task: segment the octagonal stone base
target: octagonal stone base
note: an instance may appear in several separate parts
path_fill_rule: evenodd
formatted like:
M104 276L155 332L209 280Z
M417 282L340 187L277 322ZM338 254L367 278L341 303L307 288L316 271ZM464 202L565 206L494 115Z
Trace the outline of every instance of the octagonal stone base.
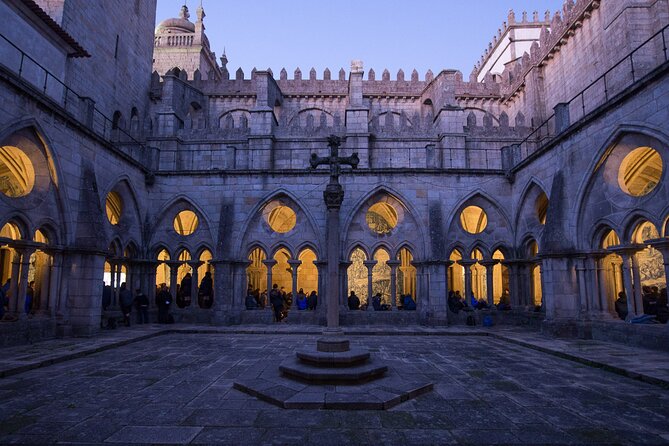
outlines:
M390 371L383 378L358 386L309 385L297 386L295 382L283 377L268 379L259 379L239 380L234 383L234 388L264 401L286 409L324 409L347 410L386 410L432 390L434 384L430 382L416 382L406 381Z

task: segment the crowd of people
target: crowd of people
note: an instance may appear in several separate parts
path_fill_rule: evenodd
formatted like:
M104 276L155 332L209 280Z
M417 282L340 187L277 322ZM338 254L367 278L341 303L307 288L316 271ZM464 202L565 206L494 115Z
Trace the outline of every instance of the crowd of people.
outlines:
M351 290L347 301L349 310L355 311L356 310L368 310L368 303L362 305L359 298L353 290ZM416 310L416 303L410 294L401 294L400 299L401 305L398 305L397 310L413 311ZM376 293L372 298L372 306L375 311L386 311L391 310L391 305L385 303L381 293Z
M643 314L637 316L629 319L630 323L659 323L666 324L669 320L669 308L667 298L667 287L660 289L656 286L642 286L642 298ZM627 297L626 292L622 291L618 293L618 297L615 302L615 310L621 320L628 320L628 306Z
M301 287L293 299L292 292L286 292L284 287L279 288L278 284L274 284L272 289L268 294L266 290L261 293L259 289L248 288L245 300L245 306L247 310L265 309L268 305L272 307L275 322L285 321L294 303L298 311L312 311L316 309L318 304L318 296L315 290L307 295Z
M470 303L468 304L467 300L461 296L460 291L449 291L447 302L448 307L450 311L457 314L461 311L472 311L476 309L486 309L491 307L486 300L482 298L478 299L472 295L470 298ZM511 310L510 299L510 294L508 289L505 289L500 297L499 302L495 306L497 310L507 311Z

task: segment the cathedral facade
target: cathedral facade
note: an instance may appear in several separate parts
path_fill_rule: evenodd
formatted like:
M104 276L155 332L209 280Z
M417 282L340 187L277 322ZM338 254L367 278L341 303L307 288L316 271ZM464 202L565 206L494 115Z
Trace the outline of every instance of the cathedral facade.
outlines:
M627 296L628 319L643 313L642 287L665 288L669 267L669 201L669 83L666 41L669 37L669 1L567 0L556 14L510 14L468 78L459 71L376 73L355 60L346 68L316 72L228 71L226 55L217 60L205 32L205 10L200 6L192 17L184 5L177 18L164 19L154 31L156 1L3 0L0 10L13 24L0 35L0 80L4 114L0 114L0 272L3 285L9 277L7 313L18 320L0 326L4 333L91 334L100 329L104 286L112 293L108 308L116 308L121 283L148 294L153 307L156 286L165 283L176 300L171 311L177 320L216 324L271 323L271 311L245 309L247 293L263 294L275 284L292 294L317 292L320 302L315 312L291 310L293 321L322 324L327 297L327 208L322 196L332 171L309 165L311 155L329 156L328 136L339 136L341 156L358 155L357 168L342 166L338 178L345 191L340 213L337 289L342 323L459 324L463 320L447 309L449 291L494 305L507 293L512 311L493 315L501 323L529 323L599 335L624 326L613 306L621 292ZM346 296L353 290L364 304L378 293L390 312L347 311ZM406 294L416 301L417 311L398 311ZM125 13L111 20L106 13L111 2ZM213 277L213 292L202 292L203 277Z

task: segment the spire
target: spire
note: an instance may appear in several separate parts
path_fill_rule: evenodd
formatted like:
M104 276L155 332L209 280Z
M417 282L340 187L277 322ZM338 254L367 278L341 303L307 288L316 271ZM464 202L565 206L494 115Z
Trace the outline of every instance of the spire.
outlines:
M188 20L190 16L188 8L185 2L184 4L181 8L179 15L179 17L183 19Z
M201 0L199 5L196 11L197 19L198 22L202 22L204 18L206 15L202 4L202 0Z

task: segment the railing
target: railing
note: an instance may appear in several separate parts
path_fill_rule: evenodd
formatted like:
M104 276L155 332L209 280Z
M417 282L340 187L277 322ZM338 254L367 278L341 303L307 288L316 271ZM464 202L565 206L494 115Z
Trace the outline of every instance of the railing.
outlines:
M577 122L607 102L668 61L667 46L669 24L641 44L603 74L596 79L564 105L563 114L555 113L540 125L519 144L513 147L509 167L515 166L542 148L550 141L573 123Z
M220 170L233 171L275 169L284 172L303 172L308 169L310 153L316 153L321 156L330 156L324 142L319 148L283 146L279 143L272 148L251 148L246 144L230 144L215 149L203 148L198 144L196 150L190 150L186 144L177 150L161 149L159 154L158 171L199 171ZM357 151L361 159L360 168L399 170L412 169L477 171L485 170L501 172L503 168L502 161L502 153L501 149L465 148L441 148L431 145L427 147L372 147L360 149L341 148L347 153Z
M113 121L95 107L93 100L78 94L34 59L28 55L6 37L0 33L0 64L9 70L17 74L19 78L33 86L45 96L58 104L72 117L97 135L136 160L145 163L150 151L141 143L123 129L114 126Z

